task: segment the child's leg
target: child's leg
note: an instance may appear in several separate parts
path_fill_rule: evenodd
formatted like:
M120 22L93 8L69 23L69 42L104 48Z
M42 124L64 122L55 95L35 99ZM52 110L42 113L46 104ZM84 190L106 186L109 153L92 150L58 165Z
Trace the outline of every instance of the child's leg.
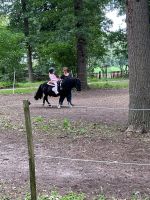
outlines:
M51 86L54 86L54 83L52 81L48 81L47 84Z
M55 94L58 94L57 86L57 82L54 83L55 85L52 89L53 92L54 90Z

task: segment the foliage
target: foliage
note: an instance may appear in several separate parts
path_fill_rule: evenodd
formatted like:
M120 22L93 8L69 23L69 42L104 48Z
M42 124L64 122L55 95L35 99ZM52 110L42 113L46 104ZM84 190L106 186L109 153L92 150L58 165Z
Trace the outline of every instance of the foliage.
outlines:
M68 42L55 42L50 44L49 45L48 43L46 47L45 44L40 44L38 47L38 54L40 57L40 65L45 65L49 66L46 68L49 68L50 67L52 63L55 62L56 70L57 68L57 73L62 73L62 67L67 66L65 67L69 67L75 74L74 70L75 62L75 50L74 45ZM54 61L50 61L51 58ZM44 68L40 68L41 70ZM49 65L48 63L49 61ZM47 70L48 72L48 69Z
M44 73L46 74L50 66L54 63L57 68L57 72L61 73L63 65L64 66L68 67L72 70L73 74L76 74L76 37L77 31L76 24L78 20L82 20L84 22L84 26L78 30L78 34L84 34L86 38L87 44L87 51L88 65L92 66L96 64L101 65L109 56L109 43L113 44L112 39L119 40L119 42L115 42L115 46L113 46L115 56L120 58L118 60L123 60L124 53L126 50L126 44L119 35L120 33L107 34L108 29L112 22L105 17L105 8L110 2L110 5L115 5L116 7L120 6L119 1L107 0L92 0L94 1L87 0L83 0L84 5L84 9L82 14L79 19L74 15L73 0L54 0L50 1L36 0L30 0L26 1L27 5L26 12L23 12L22 9L21 1L17 0L8 5L6 0L2 2L6 2L6 6L9 9L4 9L6 15L9 16L9 25L6 30L14 34L24 35L19 33L24 33L24 28L23 21L26 16L29 21L29 36L18 41L17 47L22 47L22 52L26 48L25 44L28 41L32 47L33 54L34 68L33 66L34 72L39 74ZM9 61L17 66L17 70L25 67L18 62L14 62L15 58L10 56ZM5 63L9 64L8 59L6 53L3 58L5 58ZM12 72L14 66L10 65L9 68L9 72ZM20 55L15 49L14 53L16 57ZM24 74L19 75L24 78ZM7 48L10 46L6 44ZM15 36L18 38L18 35ZM15 47L14 42L13 45Z
M125 12L125 4L126 0L110 0L109 3L110 10L111 9L119 9L120 11L120 15L124 14Z
M3 79L8 80L6 79L11 80L12 74L14 70L21 70L24 66L20 64L21 58L23 57L24 51L21 46L22 41L23 39L23 35L20 33L16 33L12 32L5 27L7 26L1 25L0 26L0 75L5 75L3 78ZM9 72L10 75L11 73L11 78L9 74L7 78L6 75L8 72ZM2 80L2 78L0 79Z
M109 40L111 45L113 44L113 48L114 48L113 52L114 56L118 57L119 58L121 56L126 58L126 60L128 56L127 55L127 39L126 32L123 30L118 30L120 31L110 33L108 37Z
M76 31L75 27L76 19L74 15L73 5L73 1L69 0L65 1L54 0L49 3L42 0L34 1L36 0L28 0L28 8L27 13L30 23L30 36L28 39L32 45L32 47L35 53L35 56L38 60L40 66L45 65L51 58L58 66L69 66L75 71L73 68L75 66L76 56L76 46L75 39ZM104 29L109 26L110 21L106 20L104 16L103 7L109 2L106 0L100 2L96 0L90 1L84 0L84 9L83 16L85 25L80 31L86 35L88 48L88 52L89 56L102 57L106 50L104 47L104 40L101 40L102 36L104 37L103 30ZM13 4L11 11L10 18L10 25L13 30L23 30L23 20L22 22L24 16L21 9L20 1L16 0Z

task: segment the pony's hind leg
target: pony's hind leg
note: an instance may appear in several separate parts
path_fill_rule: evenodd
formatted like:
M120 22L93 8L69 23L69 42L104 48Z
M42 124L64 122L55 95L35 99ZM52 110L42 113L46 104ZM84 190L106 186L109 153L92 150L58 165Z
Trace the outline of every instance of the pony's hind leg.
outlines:
M45 104L45 100L46 100L44 95L43 100L43 107Z

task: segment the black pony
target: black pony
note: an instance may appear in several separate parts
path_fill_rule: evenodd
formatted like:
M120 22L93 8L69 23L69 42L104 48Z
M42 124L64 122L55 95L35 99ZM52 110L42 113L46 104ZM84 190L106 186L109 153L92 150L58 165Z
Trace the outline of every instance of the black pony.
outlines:
M61 87L59 83L58 85L58 90L59 94L57 96L52 90L52 86L51 86L46 83L41 84L38 89L34 97L36 101L37 100L43 98L43 105L45 104L45 100L47 102L49 106L51 106L50 102L48 100L48 96L56 97L60 96L59 101L58 109L59 108L60 108L63 103L64 99L67 98L68 104L69 105L71 106L72 105L71 100L71 91L74 87L75 89L76 87L77 91L81 91L81 83L79 79L77 78L69 78L62 80ZM44 93L44 98L43 96Z

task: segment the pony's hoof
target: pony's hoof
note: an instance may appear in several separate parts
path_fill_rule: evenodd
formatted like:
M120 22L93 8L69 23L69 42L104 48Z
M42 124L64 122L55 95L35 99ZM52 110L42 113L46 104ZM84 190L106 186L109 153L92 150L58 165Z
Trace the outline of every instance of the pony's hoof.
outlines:
M59 110L61 107L60 103L57 107Z
M42 104L42 106L45 106L45 104Z
M52 108L52 105L51 104L47 104L49 105L47 106Z
M72 108L73 107L70 103L68 104L69 108Z

